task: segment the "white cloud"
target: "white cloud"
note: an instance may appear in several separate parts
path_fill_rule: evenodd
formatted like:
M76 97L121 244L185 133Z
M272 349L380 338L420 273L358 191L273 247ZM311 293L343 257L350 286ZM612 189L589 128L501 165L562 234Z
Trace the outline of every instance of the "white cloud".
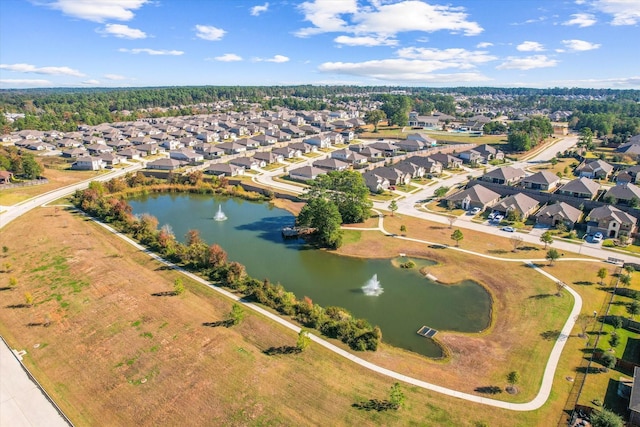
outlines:
M67 67L37 67L33 65L29 64L20 63L18 64L0 64L0 69L4 69L10 71L25 73L45 74L50 75L66 75L70 76L81 77L85 76L84 74L77 70Z
M493 46L494 44L490 42L481 42L476 45L477 48L485 48Z
M476 22L468 21L463 8L428 4L424 2L415 0L404 0L390 4L385 1L372 1L369 7L358 7L357 0L316 0L303 2L299 7L306 19L315 26L300 29L295 34L300 37L305 37L316 34L331 32L341 32L353 34L360 36L375 35L387 38L402 32L420 31L425 32L447 31L469 35L479 35L483 30Z
M128 79L124 76L116 74L105 74L103 77L109 80L125 80Z
M602 44L597 44L586 41L573 39L575 40L562 40L562 42L565 46L565 47L571 51L586 51L598 49Z
M106 35L111 35L119 38L136 39L143 39L147 37L146 33L138 29L131 28L126 25L120 24L106 24L104 28L97 30L100 33Z
M498 59L497 57L490 55L485 51L470 51L458 48L445 49L441 50L433 48L422 48L410 47L399 49L396 53L400 58L409 59L416 59L424 61L439 61L446 68L458 68L462 69L475 67L475 64L484 63Z
M590 5L601 12L609 14L613 16L611 24L615 26L628 25L634 25L640 21L640 2L633 0L596 0Z
M327 73L333 73L372 78L377 80L394 81L429 82L472 82L485 81L489 80L486 76L474 72L464 73L434 74L433 71L440 69L449 68L448 64L443 65L437 61L409 60L404 59L387 59L367 61L358 63L328 62L320 65L319 71Z
M253 6L250 10L250 14L253 16L258 16L262 13L266 12L267 11L269 7L269 3L268 2L263 5L259 5Z
M588 27L594 25L597 21L594 16L595 15L584 13L580 13L576 14L572 14L572 19L566 21L561 25L566 25L568 26L572 25L576 25L580 27Z
M378 46L396 46L398 43L398 41L394 39L388 39L383 37L361 36L350 36L342 35L335 38L334 41L335 42L342 45L355 46L363 46L367 47Z
M51 81L42 79L0 79L0 85L8 87L46 87L53 86L53 83Z
M516 47L518 51L530 52L531 51L543 51L545 50L543 45L537 42L531 41L525 41Z
M100 84L100 81L99 81L95 79L91 79L81 82L81 85L86 86L96 86Z
M134 16L133 11L138 9L150 1L148 0L56 0L46 3L36 3L61 11L66 15L78 18L101 23L107 20L113 20L126 21L131 20Z
M200 25L196 25L195 28L197 32L196 36L199 38L210 41L220 41L226 32L225 30L212 26Z
M558 64L558 61L550 58L545 55L533 55L535 56L523 57L507 57L506 61L496 67L498 69L512 69L527 70L539 68L554 67Z
M224 62L233 62L242 61L242 57L236 54L231 53L227 53L220 56L214 57L213 60Z
M275 55L271 58L254 58L253 61L258 62L264 62L283 63L287 62L291 59L287 57L282 55Z
M137 48L133 49L121 48L117 51L121 52L135 54L145 53L153 56L160 55L179 56L184 54L184 51L174 50L158 50L146 48Z

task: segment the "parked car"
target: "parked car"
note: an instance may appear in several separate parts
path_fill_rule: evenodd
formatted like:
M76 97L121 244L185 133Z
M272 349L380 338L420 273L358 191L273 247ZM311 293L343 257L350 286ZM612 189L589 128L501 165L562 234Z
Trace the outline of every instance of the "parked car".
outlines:
M475 215L477 214L482 210L478 207L474 207L476 208L473 208L470 212L471 215Z
M604 236L603 235L601 232L596 232L593 236L593 241L596 242L600 242L602 241Z
M491 212L488 216L488 218L489 220L493 220L497 213L495 212Z
M503 218L504 220L504 216L500 214L497 214L493 217L493 221L498 222L500 222Z
M509 226L504 226L506 227L502 227L501 230L508 232L515 232L515 229L513 227Z

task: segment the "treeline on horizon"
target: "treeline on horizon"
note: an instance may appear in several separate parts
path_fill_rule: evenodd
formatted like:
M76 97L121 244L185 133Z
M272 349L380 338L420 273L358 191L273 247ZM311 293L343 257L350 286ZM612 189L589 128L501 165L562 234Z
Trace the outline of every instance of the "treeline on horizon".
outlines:
M4 133L23 129L73 131L81 124L94 125L119 121L128 121L146 117L183 116L216 111L199 105L228 101L234 101L234 109L246 108L247 102L268 110L278 106L298 110L334 110L340 108L336 103L369 100L387 102L393 98L398 98L421 114L427 114L434 110L447 114L456 115L455 95L468 96L467 100L458 103L463 105L488 106L498 109L547 109L551 111L571 111L585 123L591 120L590 115L610 115L604 120L612 123L614 119L640 118L640 90L568 88L550 88L546 89L524 88L462 87L440 88L389 86L324 86L301 85L297 86L193 86L118 88L70 88L8 89L0 90L0 111L25 114L25 118L17 119L12 123L0 114L0 130ZM483 95L509 96L508 99L487 99ZM627 129L632 129L640 125L634 121ZM602 132L613 127L605 125ZM586 98L568 99L573 96ZM593 96L600 99L585 99Z

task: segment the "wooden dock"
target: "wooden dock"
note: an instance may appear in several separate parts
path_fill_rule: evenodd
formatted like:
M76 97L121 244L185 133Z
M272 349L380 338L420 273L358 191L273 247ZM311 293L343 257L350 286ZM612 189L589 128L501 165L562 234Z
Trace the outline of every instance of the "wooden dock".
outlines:
M437 334L437 330L431 328L426 326L423 326L416 332L420 335L427 338L432 338Z

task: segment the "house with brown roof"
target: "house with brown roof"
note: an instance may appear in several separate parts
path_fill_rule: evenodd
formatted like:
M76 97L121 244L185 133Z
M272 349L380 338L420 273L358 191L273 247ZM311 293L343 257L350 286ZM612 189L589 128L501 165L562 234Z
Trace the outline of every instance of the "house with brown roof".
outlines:
M323 159L313 162L313 166L327 170L338 171L346 170L349 166L349 164L343 161L337 159L327 158L328 159Z
M183 163L178 160L169 158L161 158L148 163L146 166L147 169L158 170L175 170L181 167Z
M483 210L497 203L501 195L479 184L478 184L461 191L460 191L445 198L444 200L448 202L451 201L458 207L467 210L478 207Z
M582 216L582 211L564 202L557 202L559 203L550 204L543 207L535 214L536 222L538 224L550 227L555 227L563 223L568 229L572 229Z
M634 234L636 230L637 219L633 216L611 205L606 205L594 209L588 214L587 231L589 235L600 231L605 237L612 238L617 238L621 236L630 236Z
M386 190L390 187L390 183L388 179L382 176L377 173L378 169L373 169L375 170L368 171L363 174L363 177L367 186L372 193L378 193Z
M462 159L448 154L440 153L436 153L427 157L432 159L442 164L445 169L457 169L461 167L463 163Z
M304 167L297 168L289 171L289 178L296 180L303 181L314 180L317 176L326 174L328 170L312 166L302 166Z

